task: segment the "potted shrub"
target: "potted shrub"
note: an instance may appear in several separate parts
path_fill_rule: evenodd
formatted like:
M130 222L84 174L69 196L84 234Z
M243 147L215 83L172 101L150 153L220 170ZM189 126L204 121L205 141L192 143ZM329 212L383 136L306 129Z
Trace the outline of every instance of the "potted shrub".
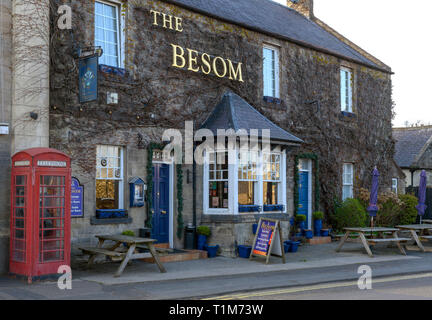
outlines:
M313 232L314 231L310 229L306 229L305 231L304 229L304 234L306 239L312 239L314 235Z
M324 218L324 213L320 211L318 211L313 213L314 225L314 234L315 236L319 236L321 235L322 225L322 221Z
M211 231L209 227L207 226L199 226L197 229L198 238L198 242L197 249L200 250L205 250L205 246L207 245L207 240L210 235L211 235Z
M298 214L300 215L297 215L295 219L297 224L297 227L301 229L302 234L305 228L305 222L307 218L306 215Z

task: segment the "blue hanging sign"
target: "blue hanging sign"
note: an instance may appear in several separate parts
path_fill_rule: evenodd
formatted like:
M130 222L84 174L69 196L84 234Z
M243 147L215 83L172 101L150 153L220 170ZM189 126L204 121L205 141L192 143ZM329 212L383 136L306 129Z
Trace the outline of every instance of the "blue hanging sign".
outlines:
M84 217L83 196L84 198L84 187L80 184L79 180L73 177L72 177L71 198L71 217Z
M94 55L92 56L79 59L79 97L80 103L90 102L98 99L98 55Z

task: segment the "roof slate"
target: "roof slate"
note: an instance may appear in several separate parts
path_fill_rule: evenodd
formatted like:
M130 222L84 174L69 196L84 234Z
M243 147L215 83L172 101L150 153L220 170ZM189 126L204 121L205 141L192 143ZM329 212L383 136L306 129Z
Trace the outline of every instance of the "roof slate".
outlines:
M394 158L397 164L402 168L408 168L415 165L416 161L420 155L421 151L432 137L432 127L416 127L414 128L397 128L393 129L393 137L396 141L395 150L395 156Z
M228 91L224 95L219 103L202 126L202 127L211 130L216 136L218 128L219 129L227 130L232 129L236 131L243 129L248 131L256 129L261 130L267 129L270 130L270 137L272 141L299 143L303 143L303 141L275 124L259 112L238 95Z
M308 45L317 49L332 53L374 68L382 69L382 68L322 28L314 22L308 19L301 14L290 8L270 0L163 0L166 2L172 3L186 8L249 28L266 33L270 33L295 42Z

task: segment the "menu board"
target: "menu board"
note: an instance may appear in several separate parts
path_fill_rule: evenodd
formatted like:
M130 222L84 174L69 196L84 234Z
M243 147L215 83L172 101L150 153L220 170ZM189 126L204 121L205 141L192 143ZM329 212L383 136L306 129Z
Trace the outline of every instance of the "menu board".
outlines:
M83 204L84 188L80 183L78 179L74 178L72 178L71 195L71 217L83 217L84 215Z
M267 258L267 264L271 255L281 256L285 264L285 256L282 242L280 225L280 221L271 219L267 219L261 218L259 222L258 227L253 245L251 254L250 259L254 256Z

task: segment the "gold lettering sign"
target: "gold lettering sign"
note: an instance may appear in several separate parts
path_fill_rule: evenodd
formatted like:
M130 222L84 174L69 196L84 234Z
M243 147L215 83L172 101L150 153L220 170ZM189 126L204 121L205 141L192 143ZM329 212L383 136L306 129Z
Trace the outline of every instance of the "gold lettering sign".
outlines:
M242 69L243 64L240 62L235 65L231 60L219 56L215 57L210 56L208 53L200 53L196 50L188 48L184 48L178 45L171 44L173 51L173 57L172 66L176 68L183 69L185 68L189 71L196 72L194 73L201 72L206 75L213 74L220 78L224 78L228 77L230 80L244 82ZM174 16L153 10L149 10L153 18L153 26L162 26L163 28L172 30L183 33L182 18Z
M171 44L173 51L173 59L172 66L177 68L184 69L187 65L187 70L194 72L201 72L207 75L211 73L215 74L218 78L223 78L227 77L231 80L243 82L242 62L238 62L236 66L230 59L225 59L219 56L213 57L206 53L199 53L198 51L187 48L185 49L179 45Z

